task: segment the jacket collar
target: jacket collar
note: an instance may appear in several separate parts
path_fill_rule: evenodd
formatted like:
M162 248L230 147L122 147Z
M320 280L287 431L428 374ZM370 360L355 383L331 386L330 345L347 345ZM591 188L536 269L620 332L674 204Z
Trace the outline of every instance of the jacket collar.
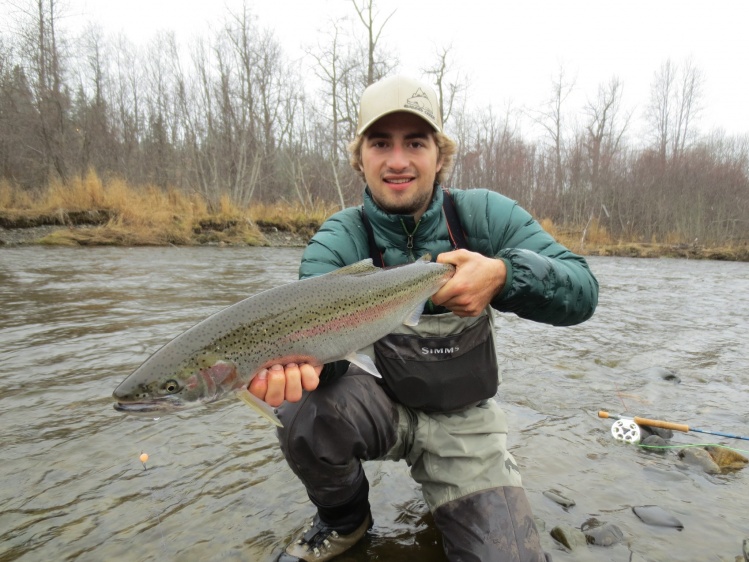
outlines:
M409 232L413 232L416 227L416 222L412 215L391 214L384 211L374 202L369 187L365 187L363 199L363 206L368 218L376 231L381 231L390 240L396 240L406 236L404 226ZM426 237L431 239L435 229L441 224L442 214L443 192L439 185L435 184L432 201L420 220L416 234L416 238Z

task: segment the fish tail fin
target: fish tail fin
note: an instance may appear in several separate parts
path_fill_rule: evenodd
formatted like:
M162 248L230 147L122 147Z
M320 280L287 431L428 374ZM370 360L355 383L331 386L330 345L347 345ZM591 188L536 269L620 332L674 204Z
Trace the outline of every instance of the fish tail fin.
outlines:
M283 425L275 413L272 407L249 392L249 390L245 387L241 387L236 393L239 399L241 400L257 412L263 417L278 427L283 427Z

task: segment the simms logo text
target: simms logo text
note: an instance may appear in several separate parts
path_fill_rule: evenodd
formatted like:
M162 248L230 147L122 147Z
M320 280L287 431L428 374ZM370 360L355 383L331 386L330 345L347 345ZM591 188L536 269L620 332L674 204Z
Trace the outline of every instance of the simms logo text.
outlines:
M433 348L421 347L421 353L425 355L431 355L440 354L449 355L455 353L459 351L459 346L452 346L454 347L437 348Z

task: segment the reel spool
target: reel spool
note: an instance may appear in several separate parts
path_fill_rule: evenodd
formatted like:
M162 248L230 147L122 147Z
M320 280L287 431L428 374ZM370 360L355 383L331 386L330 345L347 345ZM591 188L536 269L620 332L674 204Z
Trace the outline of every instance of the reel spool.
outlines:
M612 436L617 440L633 444L638 444L641 439L641 434L639 426L632 420L623 419L619 419L612 425L611 432Z

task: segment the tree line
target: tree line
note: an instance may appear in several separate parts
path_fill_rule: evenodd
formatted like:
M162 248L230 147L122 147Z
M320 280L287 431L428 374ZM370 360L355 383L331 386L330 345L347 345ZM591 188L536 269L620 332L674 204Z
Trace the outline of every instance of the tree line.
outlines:
M349 166L345 147L354 135L358 97L367 85L398 69L398 59L381 39L383 30L397 13L380 14L374 0L351 0L351 19L330 20L302 61L291 62L272 30L263 27L248 8L227 12L219 29L182 46L173 33L160 33L144 48L137 48L124 36L106 36L93 24L75 38L61 27L60 0L16 0L13 31L0 34L0 178L26 189L44 188L52 179L63 182L94 169L103 178L118 176L135 185L148 184L198 192L212 205L227 196L239 207L284 200L310 206L323 200L343 206L360 202L362 182ZM701 133L697 126L705 79L693 63L666 61L655 71L644 115L648 133L635 139L632 130L633 112L622 105L623 85L615 76L591 93L584 107L575 111L568 108L575 85L562 68L549 86L548 101L539 108L507 111L471 107L469 82L451 64L451 47L443 47L422 70L439 95L447 131L460 145L449 186L490 188L517 200L536 215L570 227L585 227L595 220L618 239L694 241L705 243L745 242L749 237L749 136L729 136L720 131ZM520 122L531 122L542 134L529 138L521 132Z

